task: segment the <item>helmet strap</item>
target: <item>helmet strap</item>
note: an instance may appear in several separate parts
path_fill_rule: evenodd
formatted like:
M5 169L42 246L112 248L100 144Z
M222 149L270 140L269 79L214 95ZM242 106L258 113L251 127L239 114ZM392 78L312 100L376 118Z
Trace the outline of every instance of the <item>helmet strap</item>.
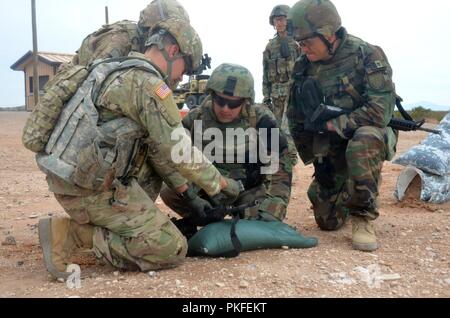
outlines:
M334 56L334 43L336 42L331 43L323 34L317 34L317 35L323 42L327 47L329 55L332 56Z
M175 55L174 57L170 58L168 53L166 49L164 48L162 49L160 49L160 51L165 59L167 63L167 70L166 79L169 78L171 79L172 74L173 64L177 59L183 56L181 53Z

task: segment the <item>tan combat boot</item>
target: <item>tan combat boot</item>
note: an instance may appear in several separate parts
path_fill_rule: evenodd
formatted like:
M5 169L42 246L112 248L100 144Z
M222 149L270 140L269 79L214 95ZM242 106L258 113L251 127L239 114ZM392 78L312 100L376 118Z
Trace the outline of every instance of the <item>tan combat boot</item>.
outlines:
M90 225L80 225L69 218L47 218L39 221L39 225L38 227L40 244L43 250L44 258L44 262L47 269L55 278L67 279L70 274L66 272L67 261L76 247L82 247L90 250L93 246L93 235L94 227Z
M353 248L356 250L370 252L374 251L378 249L378 247L373 221L367 218L363 217L358 217L352 216L352 234Z

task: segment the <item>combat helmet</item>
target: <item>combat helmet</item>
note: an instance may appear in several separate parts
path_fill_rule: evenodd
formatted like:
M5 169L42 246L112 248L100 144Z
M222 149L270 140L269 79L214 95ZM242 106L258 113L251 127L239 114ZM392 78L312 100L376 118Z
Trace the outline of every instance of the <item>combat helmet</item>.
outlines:
M328 0L301 0L294 5L290 10L288 16L289 23L293 28L295 38L300 41L314 36L321 36L322 38L326 36L331 36L337 32L342 26L341 19L334 4Z
M149 37L145 43L145 47L149 47L152 45L157 45L160 50L163 50L164 46L162 42L162 37L166 32L173 36L180 48L181 54L185 57L186 67L186 74L189 75L193 74L200 66L202 62L203 50L201 39L196 31L187 21L174 18L169 18L156 24L149 33Z
M188 23L190 23L190 19L188 13L184 8L178 1L174 0L154 0L143 10L141 11L139 20L138 25L141 30L145 32L149 30L155 26L158 22L166 20L170 18L175 18L186 21Z
M274 7L271 13L269 20L270 25L274 26L274 24L273 20L275 17L282 16L288 16L288 11L289 13L290 7L287 5L278 5Z
M214 92L218 92L225 95L249 99L251 103L254 103L255 98L254 79L250 71L245 67L235 64L225 63L217 67L212 73L207 85L206 89L209 93Z

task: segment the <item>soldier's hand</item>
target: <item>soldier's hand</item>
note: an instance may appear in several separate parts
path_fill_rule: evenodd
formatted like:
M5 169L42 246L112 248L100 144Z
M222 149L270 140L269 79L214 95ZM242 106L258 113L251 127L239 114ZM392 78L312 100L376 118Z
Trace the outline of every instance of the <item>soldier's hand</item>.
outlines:
M182 192L179 196L189 208L194 215L192 217L202 219L206 218L207 212L207 211L212 209L212 205L208 201L204 199L199 196L198 195L192 187L189 187L189 189L183 193Z
M226 205L230 205L236 201L240 194L244 189L242 182L231 179L230 178L222 177L225 185L222 189L221 192L211 198L212 202L217 206Z
M327 123L325 122L312 122L308 120L305 120L304 125L304 131L314 133L323 133L328 131Z
M263 104L269 107L270 109L272 106L272 101L270 97L265 97L263 101Z

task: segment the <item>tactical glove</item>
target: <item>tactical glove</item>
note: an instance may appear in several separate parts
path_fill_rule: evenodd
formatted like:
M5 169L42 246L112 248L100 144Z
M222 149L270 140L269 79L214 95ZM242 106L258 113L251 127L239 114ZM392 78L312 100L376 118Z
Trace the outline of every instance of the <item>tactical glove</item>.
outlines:
M314 133L324 133L328 131L327 126L327 122L311 122L311 121L307 119L304 123L304 131Z
M270 97L264 97L263 104L270 108L271 110L272 108L272 101Z
M205 219L207 214L207 211L212 209L212 205L206 200L198 196L198 195L192 187L189 187L185 192L179 195L182 200L184 201L191 211L193 220L194 219Z
M222 189L220 193L212 197L211 199L215 206L217 206L230 205L234 203L238 197L239 197L240 193L244 191L244 187L241 181L236 181L232 179L224 177L222 177L226 180L227 184L227 188Z

